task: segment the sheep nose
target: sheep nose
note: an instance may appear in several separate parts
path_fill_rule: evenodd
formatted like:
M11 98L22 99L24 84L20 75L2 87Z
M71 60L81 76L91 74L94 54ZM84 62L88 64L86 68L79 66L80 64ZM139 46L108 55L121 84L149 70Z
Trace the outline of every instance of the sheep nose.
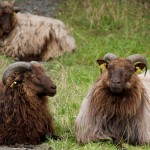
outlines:
M112 83L114 85L120 85L121 83L121 81L119 80L113 80Z

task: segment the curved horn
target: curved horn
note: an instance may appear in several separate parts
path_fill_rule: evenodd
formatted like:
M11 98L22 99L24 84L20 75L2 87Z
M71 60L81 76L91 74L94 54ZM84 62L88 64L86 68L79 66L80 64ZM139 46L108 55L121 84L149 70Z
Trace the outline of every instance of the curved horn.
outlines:
M134 54L132 55L127 57L127 59L131 60L132 63L138 63L139 62L145 64L145 74L146 76L147 68L147 61L145 57L139 54Z
M13 73L16 72L20 72L20 73L24 72L28 70L31 70L31 65L29 63L25 62L16 62L12 64L7 67L4 72L2 79L3 83L6 84L6 81L9 76Z
M103 60L104 60L108 61L106 60L110 61L118 57L114 54L112 53L107 53L103 58Z
M131 60L132 63L140 62L146 64L147 66L147 61L145 57L139 54L134 54L132 55L127 57L127 59Z

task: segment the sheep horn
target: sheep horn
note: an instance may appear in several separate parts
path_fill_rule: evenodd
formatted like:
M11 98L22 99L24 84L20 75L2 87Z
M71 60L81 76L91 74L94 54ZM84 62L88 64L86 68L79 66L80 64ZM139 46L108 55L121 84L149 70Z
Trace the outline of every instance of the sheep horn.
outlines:
M140 62L146 64L147 66L147 61L145 57L139 54L134 54L132 55L127 57L127 59L131 60L132 63Z
M16 62L12 64L7 67L4 72L2 79L3 83L6 84L7 79L12 73L17 72L23 73L24 72L28 70L31 70L31 66L30 63L24 62Z
M107 53L103 58L103 60L104 60L108 61L106 60L110 61L118 57L114 54L112 53Z
M145 57L139 54L134 54L132 55L127 57L127 59L131 60L132 63L135 63L140 62L145 64L146 65L145 68L145 74L146 76L147 68L147 61Z

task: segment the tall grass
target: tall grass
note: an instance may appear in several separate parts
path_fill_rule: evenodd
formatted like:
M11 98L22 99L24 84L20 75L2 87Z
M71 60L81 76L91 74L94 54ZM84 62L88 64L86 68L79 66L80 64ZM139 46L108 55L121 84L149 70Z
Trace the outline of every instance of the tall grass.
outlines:
M141 53L147 55L149 52L150 47L149 44L149 40L150 36L149 32L150 28L150 20L149 22L150 16L150 10L146 7L150 6L145 2L144 4L136 0L106 0L108 1L102 0L82 0L68 1L65 5L65 12L62 10L60 17L61 19L64 18L65 22L68 22L70 26L74 29L74 33L77 38L78 45L80 49L84 45L79 42L86 44L90 48L92 44L96 44L94 48L100 49L99 50L100 57L107 51L112 51L122 56L125 55L125 56L139 51ZM93 43L92 40L96 40L98 41Z
M144 27L140 25L148 18L145 17L148 17L148 11L146 10L148 6L136 1L137 0L113 0L115 1L109 0L106 1L102 0L92 0L94 1L88 0L87 0L78 1L81 3L83 10L85 9L85 12L86 14L85 18L90 26L90 28L100 27L99 28L99 29L105 31L105 32L110 30L117 31L117 32L121 30L125 29L130 31L130 28L133 33L138 31L138 30L143 28Z

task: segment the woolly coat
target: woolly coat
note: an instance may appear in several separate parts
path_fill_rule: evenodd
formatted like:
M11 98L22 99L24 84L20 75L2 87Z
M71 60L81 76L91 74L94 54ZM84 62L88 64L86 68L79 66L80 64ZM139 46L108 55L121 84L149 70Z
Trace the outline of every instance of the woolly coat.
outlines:
M50 58L55 58L65 53L65 52L69 53L75 50L76 46L74 38L72 37L63 22L59 20L51 18L35 15L34 15L27 13L26 14L20 13L16 13L14 19L16 19L16 24L14 28L7 37L4 38L0 40L0 51L8 56L10 56L14 58L19 58L19 60L27 60L31 58L35 58L35 60L47 60Z
M150 142L150 90L149 92L150 86L150 75L149 71L145 77L144 74L140 75L137 79L137 83L134 87L133 91L128 95L123 96L122 99L116 97L116 96L112 97L107 93L103 92L103 88L101 86L103 79L99 79L92 88L82 102L80 110L76 120L76 127L75 125L77 141L80 143L87 143L91 141L95 142L101 140L110 140L114 138L119 139L121 142L122 140L131 144L136 145L136 144L141 145L146 144Z
M32 70L24 72L15 72L10 74L12 75L8 77L6 83L0 81L0 145L4 145L25 144L41 144L41 142L45 142L46 138L55 136L55 131L53 123L53 117L51 116L50 109L48 103L48 95L54 96L54 89L55 85L53 83L51 79L46 76L41 67L36 64L32 65ZM13 86L10 85L15 81L17 83Z

